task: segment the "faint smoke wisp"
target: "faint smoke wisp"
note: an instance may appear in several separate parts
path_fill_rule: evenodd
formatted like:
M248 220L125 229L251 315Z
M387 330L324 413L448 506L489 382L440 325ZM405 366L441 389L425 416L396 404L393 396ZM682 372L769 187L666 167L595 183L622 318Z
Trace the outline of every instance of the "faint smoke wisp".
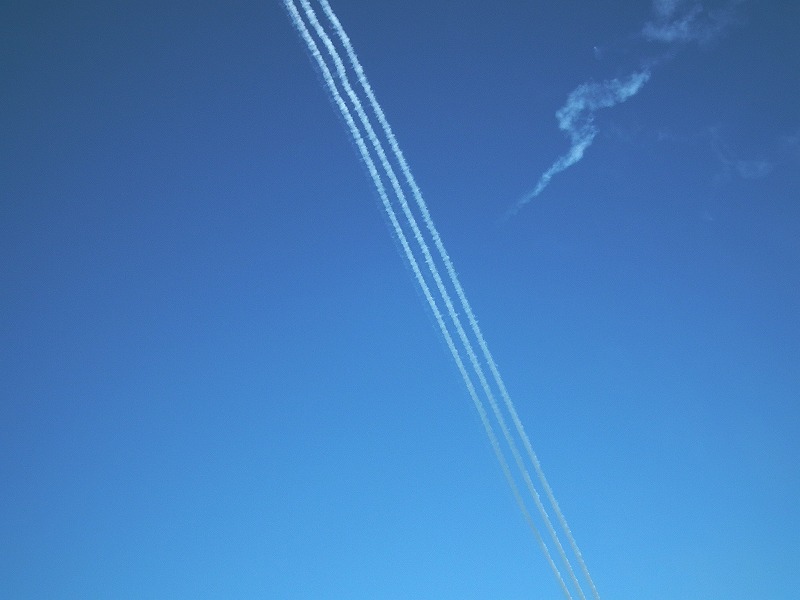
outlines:
M573 165L582 158L586 149L590 146L598 131L594 121L594 115L597 110L612 107L628 99L637 93L650 77L650 70L641 70L624 79L613 79L598 83L584 83L570 93L565 105L557 111L556 116L560 129L566 133L570 140L571 146L567 153L556 160L553 164L540 178L533 190L521 198L511 210L510 214L515 214L526 204L541 193L550 182L553 176Z
M676 44L693 42L706 43L719 36L731 23L733 19L732 7L735 1L723 8L716 10L707 9L702 4L683 0L655 0L653 4L654 19L644 25L641 33L643 38L648 41L666 44Z
M722 133L717 127L709 130L711 147L714 153L722 165L723 171L718 177L719 181L729 180L734 173L743 179L752 180L764 178L771 174L775 167L775 162L765 159L743 159L738 156L725 141Z
M635 95L650 78L652 66L672 57L681 46L693 42L703 44L718 38L735 20L735 6L744 0L730 0L720 9L708 9L702 3L691 0L652 0L652 19L645 24L636 37L650 43L659 45L661 57L642 62L648 66L624 78L617 78L598 83L585 83L577 87L569 96L566 103L556 114L560 129L566 133L571 143L570 149L542 174L534 188L518 200L506 213L506 218L514 215L547 187L553 177L579 161L598 133L594 120L596 110L612 107ZM749 170L760 174L763 170L756 168ZM594 47L595 57L602 53Z

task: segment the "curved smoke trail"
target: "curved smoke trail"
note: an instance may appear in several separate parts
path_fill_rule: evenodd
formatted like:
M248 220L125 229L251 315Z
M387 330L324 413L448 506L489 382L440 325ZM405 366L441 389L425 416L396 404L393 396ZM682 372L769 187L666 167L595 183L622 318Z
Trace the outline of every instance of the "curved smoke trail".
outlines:
M556 160L550 168L542 174L535 187L520 199L510 210L507 216L513 216L525 205L541 193L550 182L553 176L563 171L579 161L598 133L598 129L594 123L594 115L597 110L612 107L628 99L637 93L650 77L650 70L643 70L632 74L626 79L613 79L598 83L584 83L570 93L566 103L556 114L560 129L566 133L570 140L571 146L567 153Z
M703 6L701 2L693 0L652 0L653 19L645 24L636 36L647 42L658 44L661 51L668 51L660 60L650 60L650 66L621 79L617 78L597 83L584 83L571 92L564 106L556 112L559 128L569 137L571 145L566 154L560 157L540 177L535 187L516 202L507 212L504 218L511 217L543 191L554 176L581 160L586 150L590 146L598 132L594 119L594 113L600 109L612 107L634 96L649 79L651 75L650 67L672 57L680 46L692 43L705 44L717 38L735 21L735 6L744 0L730 0L720 9L712 10Z

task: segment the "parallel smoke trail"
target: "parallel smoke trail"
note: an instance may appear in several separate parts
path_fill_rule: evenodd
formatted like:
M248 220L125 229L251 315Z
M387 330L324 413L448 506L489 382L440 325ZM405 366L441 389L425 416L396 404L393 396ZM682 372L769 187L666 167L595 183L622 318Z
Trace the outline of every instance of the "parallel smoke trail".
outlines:
M465 332L425 240L408 205L404 192L392 168L358 97L350 85L346 71L336 49L320 24L308 0L300 0L309 21L327 49L334 63L338 77L360 119L400 202L404 214L410 225L439 291L446 305L447 311L466 350L471 364L477 376L524 480L574 585L581 599L586 599L577 577L531 479L529 472L505 421L504 416L497 403L469 339ZM450 264L449 275L457 290L461 287L428 212L423 199L424 213L428 213L426 223L434 238L439 240L438 248L443 260ZM407 164L399 160L402 170L404 166L406 178L417 189ZM373 93L370 100L377 115L384 114ZM462 304L469 315L471 310L461 290ZM335 29L343 31L341 25L331 19ZM366 89L363 68L359 76L364 78L361 85ZM473 316L471 320L474 331L478 324ZM479 328L475 334L482 338ZM381 121L389 127L385 117ZM395 140L396 156L399 151ZM420 193L418 203L422 199Z
M438 324L480 417L495 454L520 510L540 545L567 599L573 600L552 558L527 509L509 468L482 402L478 396L440 311L421 272L405 235L398 221L374 162L347 106L337 88L331 73L292 0L283 0L294 24L321 70L323 77L338 107L344 118L365 163L409 263Z
M470 325L514 423L517 431L523 442L538 478L543 487L552 507L596 599L600 598L581 553L542 469L490 351L455 271L454 267L431 217L427 206L383 111L374 94L347 34L329 4L327 0L320 0L321 5L343 45L373 110L381 125L421 212L427 228L441 257ZM625 90L610 94L617 102L636 92L648 77L632 77L632 84L622 86ZM594 97L592 104L594 109L608 105L609 99L604 97ZM502 428L504 424L502 417L495 411ZM481 378L482 372L477 365L476 370ZM486 393L494 405L491 392ZM465 340L469 353L472 346ZM509 442L513 453L515 447L513 442ZM527 476L527 469L521 467L523 474ZM533 497L538 498L538 494L531 489ZM454 320L458 326L457 316L453 316ZM556 543L560 547L557 537L551 532L556 539ZM545 514L545 521L549 524L549 519ZM634 86L637 90L631 91Z
M366 164L418 281L421 286L476 406L498 460L520 508L539 543L566 596L570 595L520 496L480 400L477 396L458 352L415 259L386 195L386 191L351 115L336 87L332 75L291 0L284 0L292 19L322 70L324 78L345 119ZM582 598L583 593L535 490L513 439L510 435L475 354L455 311L427 246L409 209L403 192L357 96L350 86L338 53L319 24L308 0L301 0L307 16L333 58L339 77L361 120L400 201L405 215L411 226L455 326L490 402L512 452L567 567ZM431 220L430 215L380 107L377 103L344 31L327 3L323 0L322 5L347 50L355 69L390 142L407 180L413 191L434 240L485 356L544 487L596 596L596 592L580 555L541 470L483 338L440 238Z

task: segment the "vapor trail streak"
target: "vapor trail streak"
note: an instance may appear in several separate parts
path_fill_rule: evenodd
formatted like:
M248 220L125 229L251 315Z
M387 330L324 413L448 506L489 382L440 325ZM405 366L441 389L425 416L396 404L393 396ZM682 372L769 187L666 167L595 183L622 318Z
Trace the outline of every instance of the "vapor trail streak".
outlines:
M337 73L378 155L422 251L462 342L520 469L576 586L583 599L583 593L540 500L493 396L470 342L463 329L425 241L408 206L402 189L357 96L350 85L343 65L337 51L317 20L308 0L301 0L307 17L327 48L336 66ZM347 123L363 157L418 281L433 311L480 415L495 452L520 508L539 542L566 596L571 597L529 515L520 496L498 444L481 402L476 393L450 335L394 213L372 159L347 107L337 89L331 73L291 0L285 1L295 24L323 72L323 76ZM464 295L449 258L433 225L424 202L380 107L377 103L344 31L327 2L323 2L323 8L344 44L365 90L391 144L396 157L415 196L447 269L487 360L500 387L507 405L510 400ZM565 522L548 486L544 480L546 490L563 526ZM522 427L511 404L510 410L519 431ZM529 454L533 454L526 436L522 431ZM538 468L538 462L533 455L534 466Z
M581 598L585 600L585 596L571 564L537 492L513 437L510 433L503 414L496 401L468 337L465 332L425 240L408 205L403 191L359 99L351 87L344 67L336 49L320 24L308 0L300 0L308 19L330 54L334 62L338 76L362 123L399 200L405 216L423 253L426 262L447 308L448 313L466 350L472 366L486 395L495 416L529 490L575 586ZM373 94L370 100L377 115L384 115ZM439 237L428 214L427 224L435 238ZM443 247L439 238L439 248L444 260L449 261L449 257ZM413 178L409 170L405 177L413 182ZM451 281L456 274L453 268L450 273ZM461 302L469 310L465 296ZM343 29L334 22L334 28L338 31ZM458 289L460 285L456 278L454 282ZM401 169L408 166L401 163ZM363 76L363 68L359 76ZM384 116L383 122L388 124Z
M488 399L500 427L529 490L575 586L581 598L585 600L585 596L569 560L531 479L530 475L505 422L505 418L496 401L480 364L457 314L428 247L409 208L403 191L379 141L360 102L349 83L346 72L337 51L317 20L313 10L307 0L300 0L313 27L322 40L335 63L338 75L365 129L398 198L416 239L425 257L425 261L445 302L447 311L466 350L473 368ZM376 112L381 109L378 104Z
M482 402L479 398L441 313L420 270L417 262L395 213L373 160L347 106L337 88L332 75L292 0L283 0L294 24L320 68L325 82L344 118L365 163L409 263L438 324L479 415L498 461L520 509L525 519L538 541L568 600L572 598L535 525L527 509L509 468Z
M350 40L327 0L320 0L321 5L346 51L353 68L356 73L373 110L379 121L408 185L411 189L429 232L444 264L450 279L502 397L535 470L582 571L588 582L595 598L599 600L599 595L580 551L543 471L497 367L458 278L454 267L431 217L427 206L383 111L368 81ZM526 467L519 465L527 484L538 505L538 494L533 490ZM501 426L505 431L504 420L495 406L491 392L486 391ZM609 100L605 98L594 98L594 108L607 105ZM613 94L614 99L624 96L636 93L624 91ZM475 360L471 362L482 380L482 370ZM644 82L635 77L633 87L639 88L646 80L644 76ZM470 355L472 345L461 336ZM560 549L560 543L552 529L551 535ZM571 570L571 565L561 550L562 558ZM451 314L456 326L460 328L456 315ZM509 440L512 452L516 454L515 444ZM543 516L549 527L549 519L545 512ZM447 303L450 307L446 292L442 291ZM580 585L575 582L581 594Z

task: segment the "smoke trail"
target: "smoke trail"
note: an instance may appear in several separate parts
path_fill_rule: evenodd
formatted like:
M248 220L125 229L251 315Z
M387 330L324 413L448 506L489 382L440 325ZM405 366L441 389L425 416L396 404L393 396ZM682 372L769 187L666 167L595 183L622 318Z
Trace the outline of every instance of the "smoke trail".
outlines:
M389 200L385 188L372 158L347 106L337 88L332 75L292 0L283 0L294 24L321 70L325 82L345 120L368 170L408 261L432 311L480 417L495 454L516 501L525 519L538 541L566 597L571 600L571 595L529 513L511 473L482 402L478 396L440 311L420 270L418 264ZM304 9L313 11L305 1Z
M550 182L553 176L566 169L580 160L598 132L594 119L595 112L600 109L612 107L635 95L650 78L650 70L644 70L632 74L624 80L616 79L608 80L601 83L584 83L570 93L566 103L556 114L560 129L568 135L571 145L567 153L558 159L540 178L533 190L518 200L509 212L509 216L515 214L526 204L541 193Z
M650 79L650 68L645 68L624 80L612 79L599 84L587 83L576 88L569 96L566 104L556 114L560 129L567 134L571 142L570 150L555 162L540 178L535 187L521 198L507 212L503 218L509 218L542 192L554 176L580 160L598 132L593 119L595 110L611 107L632 97ZM651 43L657 43L662 50L666 47L666 53L644 63L651 66L673 57L679 48L692 42L703 44L718 38L736 21L735 8L744 0L730 0L720 9L709 9L694 0L652 0L653 18L643 26L637 37Z
M496 401L475 353L457 314L428 247L409 208L403 191L379 141L359 100L349 83L346 72L337 51L319 23L313 10L307 0L300 0L308 19L328 50L334 62L338 76L362 123L400 202L405 216L423 253L426 262L444 301L449 315L466 350L471 364L477 376L517 465L541 515L573 582L581 598L585 600L585 596L571 564L537 492L514 439L510 433L504 417Z
M404 210L413 227L424 252L426 255L426 260L431 268L440 291L443 295L448 306L448 311L456 326L459 331L459 336L465 345L474 369L476 370L484 390L489 398L499 422L504 431L507 441L511 447L518 465L525 476L526 482L532 494L536 500L543 517L546 521L551 534L554 538L555 543L558 545L561 556L570 571L571 576L582 597L584 597L570 564L564 553L559 541L549 522L549 518L543 508L536 492L533 488L530 478L512 439L509 434L502 416L493 400L490 390L487 385L480 366L475 357L469 342L466 338L458 320L457 316L454 312L446 292L442 287L441 281L435 268L430 259L430 255L423 240L419 240L419 234L412 216L407 211L407 207L404 205ZM385 157L379 144L375 138L368 121L359 106L359 101L354 96L341 66L337 64L337 70L343 83L348 91L348 94L353 102L365 127L368 131L370 137L374 144L377 142L376 150L381 157L381 161L383 165L387 170L391 180L393 180L393 186L400 197L402 203L404 204L404 199L402 191L397 188L396 179L391 169L386 162ZM566 588L558 572L553 563L548 551L531 520L529 515L523 505L515 485L513 484L513 480L509 479L510 474L507 467L502 458L502 454L498 456L505 475L511 486L518 504L537 538L546 556L551 567L556 575L563 590L566 596L569 597L569 593ZM338 97L337 102L342 109L342 101L330 77L330 72L321 64L323 74L327 72L326 82L334 95ZM546 480L543 480L544 485L550 499L559 517L559 520L564 527L566 524L560 511L552 496L552 491L547 484ZM540 469L538 462L532 452L529 441L525 435L523 429L522 434L529 453L531 455L541 480L543 478L543 474ZM441 245L440 239L437 239L440 251L448 264L450 272L451 278L455 275L452 269L452 265L449 261L449 258ZM582 559L568 528L565 528L571 544L580 562L582 563ZM310 20L315 21L313 11L308 4L306 0L303 3ZM331 52L335 62L340 62L336 52L327 41L326 45ZM401 165L407 167L402 159L402 155L396 145L396 140L392 139L394 148L401 160ZM581 565L597 598L597 593L585 567L585 563ZM486 430L490 435L490 439L497 455L499 448L496 445L496 441L491 434L491 429ZM479 330L477 330L477 335L481 338L480 341L485 355L488 355L488 349L486 347ZM466 304L466 300L461 289L457 279L454 282L457 287L463 303ZM513 408L513 404L510 407L518 429L522 428L520 424ZM422 207L426 215L428 221L429 229L433 227L429 219L429 215L423 201L422 202ZM510 401L500 379L501 388L507 404L511 402ZM474 315L470 314L470 319L474 330L478 326L474 318ZM440 326L447 339L449 336L443 323L439 321ZM411 178L410 182L418 196L418 189ZM320 59L318 50L312 53L319 62ZM316 28L321 37L326 35L318 27L318 22ZM346 118L352 130L352 117ZM310 37L306 32L304 38L308 44ZM484 414L479 406L478 408L483 421L485 414ZM364 149L362 140L362 144L358 144L363 154ZM496 364L493 369L496 378L499 374L496 371ZM371 163L371 159L365 156L365 161ZM433 234L438 238L435 228L433 228ZM332 21L336 18L330 11L329 18L332 14ZM465 374L462 369L463 367L459 366L463 377ZM419 280L419 272L417 268L415 271ZM378 105L377 110L380 111L379 116L383 116ZM413 260L412 256L407 253L410 261ZM384 123L384 128L388 128L388 123ZM296 22L296 26L300 27L301 23ZM410 172L407 172L405 176L410 177ZM343 30L340 29L339 34L343 34ZM455 350L451 345L451 353ZM430 299L429 292L425 294ZM487 422L483 422L486 429ZM331 8L327 6L327 12ZM417 200L422 201L421 196ZM473 395L473 401L477 400ZM450 341L448 338L448 345L450 345ZM487 358L492 362L490 356ZM359 76L363 76L363 72ZM350 47L349 51L353 50ZM457 356L454 353L454 358ZM372 99L374 102L374 95ZM466 307L469 308L467 303ZM388 132L391 137L391 133Z
M552 507L596 599L599 600L599 595L580 551L563 514L545 477L539 461L534 451L493 358L489 350L448 254L434 225L425 202L382 109L375 96L349 39L327 0L319 0L324 11L331 22L347 53L350 61L391 146L393 152L410 187L443 262L486 361L496 382L514 423ZM502 417L495 408L499 423L504 426ZM538 494L531 489L532 494L538 501ZM529 476L525 482L532 488ZM527 469L521 466L523 473L527 476ZM549 518L545 515L545 521L549 524ZM556 537L556 542L560 549L560 543ZM488 393L491 402L493 397ZM555 535L551 528L551 535Z
M355 69L391 144L397 158L414 193L425 218L428 227L447 267L451 280L455 287L476 336L504 397L506 404L509 409L551 503L587 578L595 596L598 595L578 548L543 473L505 387L499 374L461 286L424 202L380 106L377 102L344 30L327 2L322 0L323 8L336 29L337 33L345 46ZM451 310L447 293L439 286L465 345L494 411L531 493L534 497L566 565L572 571L570 564L542 506L513 440L509 434L503 418L483 377L482 370L472 353L471 345L461 331L457 317ZM582 590L573 573L570 575L583 596ZM408 218L413 221L413 216L407 214ZM434 274L438 283L438 274Z

